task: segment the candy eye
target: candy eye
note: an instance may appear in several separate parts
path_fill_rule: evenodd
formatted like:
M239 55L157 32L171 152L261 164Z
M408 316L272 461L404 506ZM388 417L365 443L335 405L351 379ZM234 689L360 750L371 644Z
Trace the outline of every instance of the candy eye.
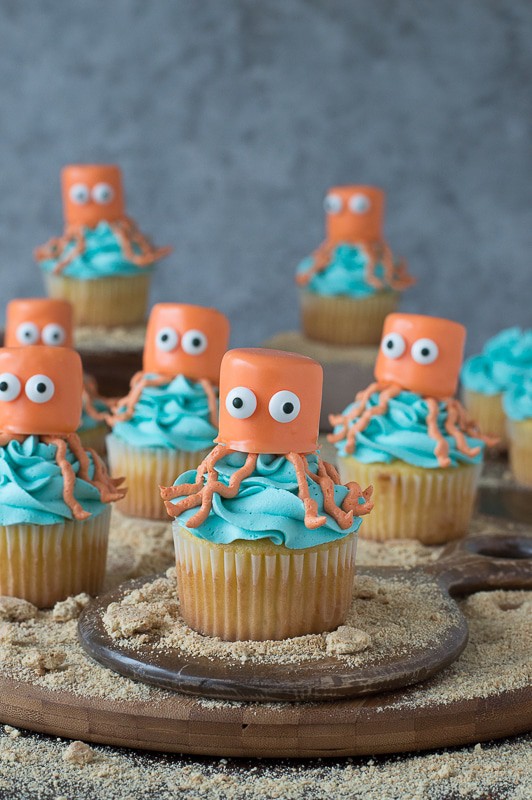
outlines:
M81 183L76 183L71 186L69 190L69 197L72 202L78 205L83 205L88 203L90 196L89 189L85 184Z
M17 327L16 334L17 341L22 345L29 345L36 344L39 340L40 334L38 326L31 322L26 322L21 324Z
M363 214L369 211L371 207L371 203L369 199L366 195L360 194L355 194L350 197L349 202L349 207L352 212L356 214Z
M190 355L198 355L204 352L208 345L208 340L206 335L201 331L192 329L186 332L182 338L182 347L185 352Z
M25 386L25 391L26 395L31 402L42 404L51 400L55 392L55 386L53 382L47 375L37 374L28 379Z
M407 346L404 339L399 333L390 333L383 338L381 345L381 352L391 359L396 359L403 355Z
M58 324L50 323L45 326L42 332L42 340L45 345L55 346L59 346L63 344L66 338L66 333L63 327Z
M326 196L324 202L324 209L326 213L330 213L335 214L340 212L343 207L343 203L341 198L338 194L331 193Z
M179 343L179 335L172 327L165 327L158 331L156 338L156 347L160 350L167 352L175 350Z
M225 403L228 413L233 417L239 419L245 419L250 417L255 412L257 405L257 399L254 393L250 389L243 387L235 387L227 395Z
M300 400L296 394L290 391L283 390L274 394L270 400L269 405L269 412L273 419L281 423L287 423L296 419L299 414L301 406Z
M439 349L437 345L433 340L426 338L422 338L413 343L411 350L411 354L414 361L419 364L426 365L433 363L438 357L439 353Z
M114 197L114 191L111 185L103 182L95 185L92 191L92 198L96 203L105 205L110 203Z
M2 373L0 376L0 402L9 402L14 400L19 396L21 389L21 384L19 379L14 375L10 373Z

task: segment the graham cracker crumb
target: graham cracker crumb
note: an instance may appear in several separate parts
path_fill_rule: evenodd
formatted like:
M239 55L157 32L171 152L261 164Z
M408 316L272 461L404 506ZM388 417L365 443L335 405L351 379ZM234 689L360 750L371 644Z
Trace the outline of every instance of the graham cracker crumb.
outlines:
M83 766L92 762L94 759L95 754L91 747L82 741L73 741L67 748L63 755L63 760L69 763Z
M91 599L89 595L85 593L83 593L70 597L63 601L56 603L52 612L53 619L58 622L64 622L78 618L81 612L90 601Z
M2 596L0 599L0 620L15 622L20 622L36 618L38 613L38 608L31 603L23 599L12 597Z
M344 625L338 628L337 630L326 635L326 652L330 655L334 655L351 654L361 652L369 648L371 644L371 637L364 631Z
M35 650L29 652L23 659L23 664L30 669L34 671L37 675L42 676L49 672L54 671L61 668L66 659L65 653L59 650L55 650L41 651Z

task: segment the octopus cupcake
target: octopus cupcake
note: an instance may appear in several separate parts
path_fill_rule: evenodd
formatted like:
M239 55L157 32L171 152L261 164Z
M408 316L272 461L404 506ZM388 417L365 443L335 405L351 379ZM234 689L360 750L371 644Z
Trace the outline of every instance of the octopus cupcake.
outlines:
M438 544L464 536L467 531L472 512L485 444L487 440L454 395L456 391L466 333L463 325L443 319L407 314L392 314L386 319L380 349L375 368L376 382L357 395L355 402L330 420L335 429L328 439L337 447L340 474L345 481L354 474L364 482L369 481L374 485L376 508L364 527L364 537L377 540L400 539L416 539L425 544Z
M396 308L399 294L416 281L408 274L405 261L396 262L383 236L384 192L378 188L367 186L341 186L330 189L325 199L326 225L326 239L312 254L301 262L297 270L296 281L301 288L300 294L303 331L308 338L335 345L373 345L379 342L385 316Z
M480 355L476 355L466 360L461 373L461 379L464 404L485 432L491 436L499 438L499 449L506 449L508 442L505 415L503 407L503 394L513 386L532 374L532 330L523 330L515 327L502 331L486 343Z
M227 640L257 640L280 639L334 629L343 622L351 604L357 535L362 516L371 510L371 487L363 492L357 482L341 485L335 468L321 459L317 447L322 385L322 367L312 359L285 352L259 349L240 349L227 352L221 366L219 432L215 447L197 469L179 476L173 486L160 488L168 513L175 518L173 525L181 616L196 631Z
M0 348L0 594L24 598L40 607L48 607L69 596L84 592L95 594L100 590L105 571L111 504L126 494L119 481L112 481L102 461L94 451L84 450L75 431L79 423L82 401L82 370L79 355L71 349L43 346Z
M530 371L519 383L514 383L503 396L503 407L507 417L507 426L509 446L510 463L513 475L518 482L526 486L532 487L532 375Z
M35 256L43 272L48 293L51 297L69 300L74 308L76 325L109 327L142 323L146 314L151 273L155 263L170 253L170 248L155 248L126 214L120 169L113 165L69 165L62 170L62 187L65 227L63 235L35 249Z
M10 301L7 306L4 344L8 347L44 345L52 347L66 347L73 348L73 311L71 303L64 300L40 298L23 298ZM83 374L83 401L81 422L77 432L84 447L94 448L100 454L105 454L105 438L107 434L107 426L102 418L109 408L99 394L96 381L91 375Z
M112 413L106 418L113 431L106 440L112 474L126 475L130 489L128 495L119 505L120 510L129 515L157 519L167 518L160 500L159 485L168 483L179 473L197 466L209 451L217 432L219 366L229 342L229 322L223 314L216 310L191 305L164 303L154 306L149 319L143 356L143 371L132 378L130 394L115 403Z

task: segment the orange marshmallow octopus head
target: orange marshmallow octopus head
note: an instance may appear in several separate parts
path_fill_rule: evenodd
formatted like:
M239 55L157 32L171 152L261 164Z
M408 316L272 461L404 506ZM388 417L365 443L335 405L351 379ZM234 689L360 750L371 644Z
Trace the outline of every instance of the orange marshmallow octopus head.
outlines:
M375 376L378 382L396 384L403 389L422 395L441 399L451 397L456 393L466 337L466 328L457 322L439 318L413 314L393 313L386 317L378 356L375 367Z
M66 435L76 431L81 420L83 383L81 358L74 350L60 347L29 346L13 348L0 348L0 432L18 435Z
M372 186L356 185L332 187L328 192L324 201L324 207L326 214L326 231L327 241L333 244L345 243L350 244L383 240L383 224L385 195L383 190Z
M10 301L7 306L5 337L4 343L6 347L14 347L32 345L39 345L73 347L73 310L71 305L67 300L42 298L22 298Z
M93 228L103 221L114 222L125 217L125 210L121 171L117 165L68 165L61 170L61 178L64 218L66 226L82 226Z
M236 451L251 453L286 454L292 452L306 454L316 452L322 393L323 372L320 364L309 358L288 352L263 349L236 349L227 352L223 359L220 376L220 402L219 433L216 441Z
M215 384L219 384L220 365L229 343L230 325L225 315L214 309L193 305L173 303L162 303L154 306L151 312L147 328L143 359L143 371L172 377L181 374L191 380L207 380Z

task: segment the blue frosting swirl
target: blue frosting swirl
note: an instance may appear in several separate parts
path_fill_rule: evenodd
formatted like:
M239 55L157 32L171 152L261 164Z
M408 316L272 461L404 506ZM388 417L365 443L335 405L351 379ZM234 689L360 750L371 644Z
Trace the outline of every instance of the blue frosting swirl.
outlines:
M71 511L63 500L64 483L60 468L55 461L57 446L42 443L37 436L29 436L21 443L14 440L0 449L0 525L7 526L17 524L30 524L45 525L58 523L73 519ZM101 502L99 490L86 481L76 477L74 495L85 510L96 516L103 512L108 506ZM80 464L67 446L67 458L77 476ZM92 479L94 472L92 458L89 454L90 466L89 475Z
M463 385L466 389L490 396L502 393L513 384L532 374L532 330L523 330L515 327L502 331L486 343L480 355L473 356L466 360L462 368L461 379Z
M434 453L436 442L429 436L427 427L428 405L420 395L403 390L398 396L390 400L386 413L372 417L366 429L356 434L356 445L353 455L357 460L366 463L402 461L411 465L426 468L439 468L440 464ZM449 445L449 455L451 466L456 466L460 463L479 463L482 459L483 441L469 437L465 438L470 447L481 447L481 452L475 457L468 456L458 451L454 438L446 433L444 426L447 415L444 404L439 403L438 427ZM341 456L351 456L346 450L347 439L343 438L336 445L338 451ZM368 403L368 408L375 407L379 401L379 393L373 393ZM357 407L357 402L348 406L343 413L348 414ZM350 428L358 420L358 416L348 424ZM342 426L335 426L334 433L340 432Z
M309 530L304 523L304 505L298 494L297 481L294 466L283 456L259 454L255 470L251 476L243 480L236 498L226 499L217 494L213 495L212 510L204 523L196 528L187 528L186 522L198 509L187 510L177 518L177 522L195 536L219 544L228 544L238 540L252 540L269 539L275 544L283 545L290 549L302 549L337 540L357 531L362 521L360 517L354 517L351 527L343 531L328 514L326 524L315 530ZM233 473L245 463L246 454L231 453L215 464L221 481L227 485ZM323 495L320 486L307 478L310 495L317 502L319 514L323 514ZM196 482L196 470L184 472L175 482L176 485ZM348 492L346 487L339 485L334 490L336 504L340 506ZM310 468L316 474L318 464L317 455L311 455L306 457Z
M325 269L313 275L306 287L306 289L314 293L326 296L335 296L342 295L354 298L362 298L370 296L379 291L367 283L365 276L368 258L361 248L347 244L340 244L334 249L330 262ZM306 273L313 266L313 256L308 256L297 267L297 274ZM380 278L384 277L384 269L382 264L376 264L375 275Z
M85 239L84 252L76 257L62 271L60 275L80 280L93 280L113 276L129 276L151 271L151 267L140 267L125 258L121 244L107 221L102 221L94 228L83 227L83 232ZM40 261L41 268L48 273L52 273L58 262L74 248L75 243L71 240L55 258ZM133 250L138 249L133 244Z
M81 422L76 432L80 433L95 429L103 425L103 422L95 419L89 415L83 405L82 411ZM108 411L107 405L100 400L94 400L93 404L96 410L100 412L104 412Z
M529 375L519 383L515 383L503 396L503 407L507 416L514 421L522 421L532 419L532 375Z
M115 424L113 431L115 436L133 446L141 448L156 448L189 452L195 452L210 448L218 430L211 424L208 400L206 393L201 384L190 380L179 374L167 384L144 388L134 410L134 414L129 420Z

